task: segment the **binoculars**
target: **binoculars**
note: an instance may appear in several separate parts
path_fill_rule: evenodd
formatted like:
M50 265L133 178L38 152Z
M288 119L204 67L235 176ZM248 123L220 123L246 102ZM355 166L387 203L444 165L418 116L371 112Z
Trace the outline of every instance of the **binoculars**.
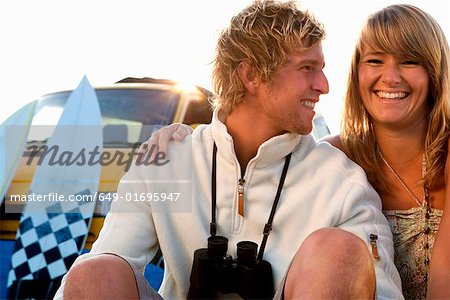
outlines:
M258 245L250 241L242 241L237 244L237 259L235 260L229 255L227 255L228 245L228 239L222 236L210 236L208 239L208 247L196 250L194 256L190 279L190 286L188 295L188 299L213 299L216 292L220 292L224 294L236 293L241 297L245 299L272 299L274 294L272 268L269 262L257 259L257 251Z

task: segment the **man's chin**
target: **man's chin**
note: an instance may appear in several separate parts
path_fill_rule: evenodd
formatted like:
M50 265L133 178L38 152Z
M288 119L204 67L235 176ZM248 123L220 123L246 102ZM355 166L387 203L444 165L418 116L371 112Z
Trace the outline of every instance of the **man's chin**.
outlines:
M311 127L309 128L298 128L295 133L301 135L309 135L312 131L313 128Z

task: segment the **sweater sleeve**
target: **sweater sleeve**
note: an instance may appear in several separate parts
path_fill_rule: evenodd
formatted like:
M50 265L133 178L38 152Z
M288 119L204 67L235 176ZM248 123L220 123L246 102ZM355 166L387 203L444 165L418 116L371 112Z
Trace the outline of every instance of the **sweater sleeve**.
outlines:
M151 206L146 201L140 202L127 201L127 195L133 195L147 192L147 188L142 178L139 167L133 166L128 173L124 175L119 184L116 199L112 204L110 212L106 216L105 221L98 238L93 245L90 252L80 256L75 260L74 265L88 258L101 254L108 253L112 253L120 256L143 272L146 266L154 256L158 249L158 243L152 216ZM63 295L64 287L67 275L65 275L54 299L63 299Z
M338 227L354 234L361 238L367 244L370 254L374 256L370 237L376 235L376 244L380 258L379 260L373 259L376 276L376 293L377 299L403 299L401 288L401 280L398 272L394 264L394 256L393 239L391 231L387 221L382 213L380 198L373 188L365 181L357 182L349 180L343 184L347 186L343 189L345 200L340 216Z

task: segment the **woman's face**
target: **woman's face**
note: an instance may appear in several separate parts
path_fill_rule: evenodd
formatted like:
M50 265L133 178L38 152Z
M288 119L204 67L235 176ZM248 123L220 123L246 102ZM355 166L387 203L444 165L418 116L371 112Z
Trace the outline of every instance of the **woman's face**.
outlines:
M418 62L409 58L393 56L392 54L376 51L370 48L364 47L358 67L359 91L364 105L371 117L374 125L383 125L398 128L407 128L424 121L428 113L426 105L430 81L429 76L425 68Z

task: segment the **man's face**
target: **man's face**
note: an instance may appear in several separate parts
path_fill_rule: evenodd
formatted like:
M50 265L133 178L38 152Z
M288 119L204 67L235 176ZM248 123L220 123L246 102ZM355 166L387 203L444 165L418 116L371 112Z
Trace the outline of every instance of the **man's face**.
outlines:
M319 101L319 95L328 93L329 88L327 78L323 72L324 60L321 43L318 43L305 52L291 52L288 56L288 60L275 75L272 84L262 83L258 95L259 109L258 113L260 117L261 121L272 127L277 134L289 132L303 135L308 134L312 131L312 121L315 114L314 109L315 104Z

